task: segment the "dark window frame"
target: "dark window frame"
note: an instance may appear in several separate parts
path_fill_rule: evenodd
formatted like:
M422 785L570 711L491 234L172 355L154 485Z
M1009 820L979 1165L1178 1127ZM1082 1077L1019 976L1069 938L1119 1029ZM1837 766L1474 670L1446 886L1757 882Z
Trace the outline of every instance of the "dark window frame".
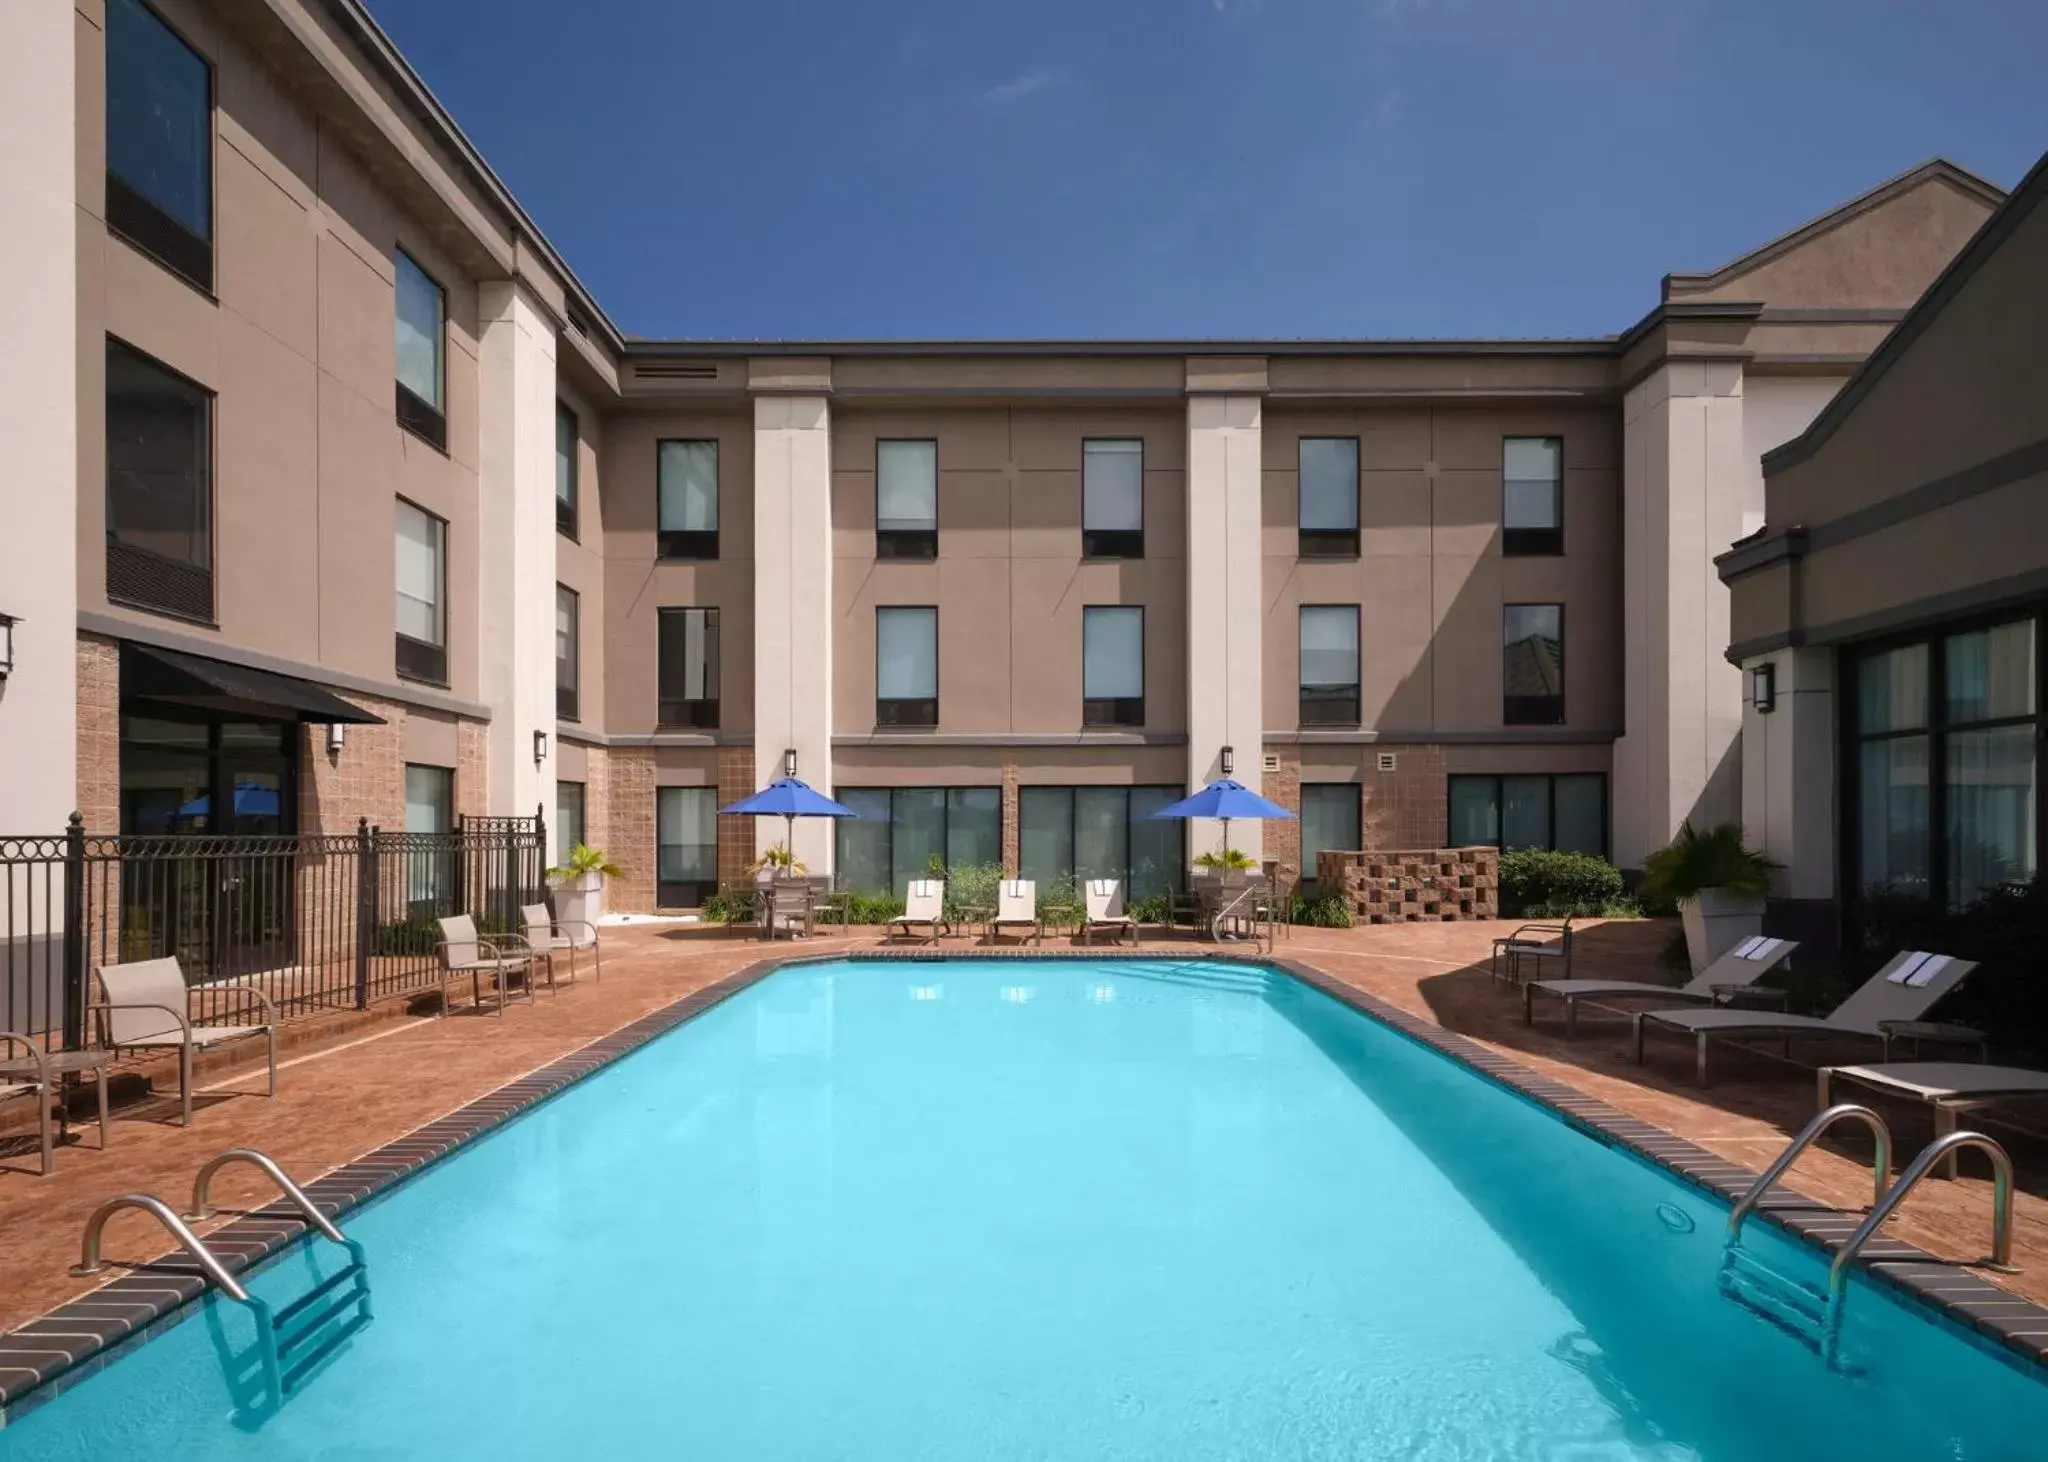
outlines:
M438 562L439 578L437 607L440 621L441 640L438 645L395 631L395 672L399 678L445 689L449 684L447 643L450 629L448 590L449 521L413 500L402 495L394 495L395 499L440 525Z
M1363 464L1362 439L1356 435L1330 434L1310 434L1297 437L1296 485L1297 489L1297 557L1308 559L1358 559L1361 555L1362 483ZM1306 498L1302 454L1303 445L1312 441L1348 441L1353 445L1352 524L1349 529L1307 528L1301 521Z
M1131 729L1144 727L1147 696L1143 691L1148 683L1146 644L1146 613L1143 605L1100 604L1083 606L1082 663L1083 690L1082 725L1084 729ZM1110 610L1137 614L1139 629L1139 682L1142 692L1136 697L1115 697L1089 698L1086 694L1087 666L1087 619L1092 612Z
M1565 467L1564 438L1560 435L1522 435L1502 436L1502 553L1508 556L1560 556L1564 555L1565 509ZM1512 441L1546 441L1556 443L1557 475L1554 484L1554 526L1539 528L1516 528L1508 526L1506 508L1508 485L1506 466L1507 444Z
M556 799L552 813L553 821L550 827L561 861L566 862L567 856L577 844L585 842L588 828L588 783L584 780L558 778L556 782ZM576 813L573 837L564 836L571 831L562 809L564 794L574 788Z
M1311 850L1306 842L1309 792L1332 788L1343 788L1350 794L1360 842L1363 842L1365 824L1364 783L1359 781L1303 781L1299 786L1300 841L1298 848L1299 867L1297 882L1305 888L1313 888L1319 881L1314 853L1321 850ZM1333 851L1364 851L1360 849L1341 849Z
M1082 558L1087 559L1122 561L1144 560L1145 556L1145 443L1143 437L1117 436L1083 436L1082 444ZM1135 442L1138 448L1138 493L1139 525L1137 529L1093 529L1088 526L1088 489L1087 474L1088 448L1092 443Z
M724 516L722 439L716 436L660 437L655 443L656 465L656 515L657 559L673 561L717 561L720 556L720 533ZM708 444L712 450L713 474L713 514L716 526L708 530L661 529L660 525L662 500L661 483L662 447L671 444Z
M695 786L655 787L653 793L655 904L657 908L700 908L704 898L717 891L718 881L716 869L717 799L715 789ZM713 875L708 879L691 879L669 880L661 877L661 804L664 794L691 793L709 794L713 807ZM672 890L676 897L668 896Z
M556 404L557 442L557 457L561 456L561 431L565 420L569 429L569 450L567 456L568 497L564 498L558 488L556 495L556 531L573 542L579 541L580 487L580 417L574 409L558 398Z
M952 841L952 822L955 815L954 794L964 792L995 793L997 845L1000 850L1004 828L1004 812L1001 785L961 783L938 787L849 785L835 786L834 797L843 801L847 795L881 795L889 798L890 812L886 825L889 829L890 882L884 892L897 893L909 879L929 877L925 864L911 870L898 870L894 830L898 821L894 805L897 794L907 792L943 792L939 841L941 847L949 848ZM846 860L841 856L844 844L839 840L847 830L847 819L835 819L835 868L844 869Z
M556 658L556 714L558 719L574 722L579 720L581 649L580 593L572 588L558 582L556 586L556 608L559 615L566 594L569 608L569 656L566 662L568 677L567 685L563 681L564 660L558 652Z
M1358 727L1362 722L1362 605L1341 603L1303 603L1297 606L1297 713L1299 727ZM1311 610L1349 610L1353 617L1354 677L1348 686L1312 688L1301 681L1301 644L1300 627L1303 614Z
M663 606L657 610L657 727L663 729L716 730L720 724L720 697L716 694L694 700L681 695L671 696L663 694L669 657L663 649L672 624L677 625L680 634L689 614L704 615L705 642L709 652L707 687L715 692L722 689L723 659L721 616L717 606Z
M1024 827L1023 811L1027 793L1051 791L1067 793L1067 843L1070 849L1079 847L1078 792L1116 791L1124 794L1125 860L1120 875L1127 901L1131 899L1134 880L1131 858L1132 834L1137 824L1150 818L1134 818L1131 813L1131 796L1136 790L1179 791L1170 784L1136 782L1129 784L1030 783L1019 787L1016 804L1017 842L1021 855ZM1187 886L1189 867L1189 822L1185 818L1178 821L1179 851L1168 871L1168 891L1179 892ZM1077 896L1082 892L1080 870L1074 869Z
M1499 837L1479 846L1492 846L1509 852L1504 843L1506 821L1503 782L1507 778L1540 777L1550 782L1547 801L1548 825L1543 848L1554 849L1557 845L1557 783L1560 778L1591 777L1597 779L1601 794L1601 844L1597 852L1603 859L1608 857L1612 848L1613 804L1611 778L1608 773L1596 771L1563 771L1559 772L1451 773L1446 775L1446 844L1453 842L1449 824L1453 785L1461 781L1493 784L1492 800L1501 832Z
M1569 660L1567 653L1567 612L1564 603L1551 601L1517 601L1503 604L1503 641L1502 720L1504 726L1561 726L1567 723L1567 693ZM1507 692L1506 653L1509 643L1504 636L1508 612L1518 609L1545 609L1556 609L1558 622L1557 646L1559 689L1554 696L1513 696Z
M877 560L896 561L934 561L938 553L938 534L940 479L938 463L938 439L934 437L877 437L874 444L875 556ZM928 443L932 446L932 515L930 528L906 529L886 529L881 526L880 501L882 447L890 443Z
M122 539L115 524L112 449L108 442L103 491L106 545L107 594L110 601L183 621L211 626L215 623L216 499L217 453L215 449L217 394L192 378L114 335L105 336L106 355L120 354L194 392L200 409L200 482L197 506L203 511L206 563L202 566ZM113 412L103 409L107 430L112 428Z
M448 451L445 406L424 400L400 381L395 381L395 414L400 427L445 455ZM448 293L445 285L410 252L401 245L394 244L394 254L407 262L437 290L439 301L435 355L436 393L444 404L447 399L447 357ZM394 280L394 327L397 318L398 290Z
M939 608L935 605L879 604L875 606L876 624L874 655L876 729L935 729L939 723L940 697L885 698L880 693L880 615L886 611L914 610L928 613L932 617L933 681L935 689L942 685L940 626Z
M204 159L207 233L201 237L117 173L111 165L105 166L105 222L110 231L176 276L213 299L214 236L218 221L216 149L218 145L218 92L215 64L186 34L146 0L134 1L202 64L206 80L205 101L207 144ZM103 116L103 125L112 133L111 116ZM103 140L102 154L110 153Z

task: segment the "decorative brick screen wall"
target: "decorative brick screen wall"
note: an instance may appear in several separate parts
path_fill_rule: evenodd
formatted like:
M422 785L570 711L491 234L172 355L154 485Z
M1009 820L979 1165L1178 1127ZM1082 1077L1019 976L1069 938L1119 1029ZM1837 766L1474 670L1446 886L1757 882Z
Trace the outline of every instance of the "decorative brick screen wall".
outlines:
M1466 848L1405 851L1321 852L1318 859L1318 888L1341 892L1358 923L1378 923L1490 919L1496 917L1499 850L1487 845Z

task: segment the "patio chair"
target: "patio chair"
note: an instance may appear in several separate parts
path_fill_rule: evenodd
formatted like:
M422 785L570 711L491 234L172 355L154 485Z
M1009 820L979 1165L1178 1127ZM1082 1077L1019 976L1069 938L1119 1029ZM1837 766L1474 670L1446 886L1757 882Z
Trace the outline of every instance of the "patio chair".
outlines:
M1090 944L1092 934L1098 930L1109 930L1113 942L1120 933L1128 932L1132 945L1138 944L1138 925L1125 911L1123 884L1121 879L1090 879L1085 886L1085 916L1080 929L1081 943Z
M935 944L949 927L944 918L945 884L944 880L911 880L906 887L905 912L887 921L884 930L884 940L893 938L899 931L907 935L915 934L915 925L928 926L929 936L924 942Z
M815 890L809 882L802 880L777 880L764 888L761 893L764 914L762 937L771 941L780 930L795 938L799 932L806 938L814 932L816 904Z
M1034 943L1043 943L1043 922L1037 910L1035 881L1029 880L1004 880L999 884L997 909L986 925L986 938L994 944L1005 927L1018 928L1026 931L1022 937Z
M577 953L585 949L591 950L594 960L594 980L601 980L601 948L596 927L586 921L557 919L552 916L545 904L522 906L522 921L526 929L525 940L528 948L547 965L549 989L553 992L557 984L554 963L557 954L567 953L569 966L569 983L575 982Z
M472 1010L482 1011L481 986L484 975L491 975L496 996L494 1011L501 1018L508 1000L511 976L524 973L528 1003L536 1000L532 967L536 955L521 935L494 935L487 939L478 936L472 916L460 915L438 919L442 935L438 948L444 971L441 1017L449 1013L448 988L465 973L472 981Z
M1574 919L1568 916L1561 923L1535 922L1522 924L1506 936L1493 941L1490 971L1497 982L1504 978L1511 984L1522 983L1522 962L1556 960L1561 962L1560 977L1570 978Z
M19 1098L34 1097L37 1107L41 1175L48 1176L53 1170L53 1153L50 1118L50 1099L54 1089L50 1076L43 1064L41 1050L27 1036L9 1031L0 1031L0 1042L10 1051L18 1045L26 1052L26 1081L0 1077L0 1102ZM102 1144L106 1140L102 1128Z
M1757 992L1753 987L1762 976L1781 965L1799 945L1796 941L1758 936L1743 940L1682 987L1635 981L1591 979L1530 980L1523 985L1525 1025L1532 1025L1534 997L1538 992L1563 1000L1566 1037L1575 1036L1577 1008L1581 1003L1616 1014L1629 1013L1602 1002L1619 999L1648 999L1707 1004L1733 1003L1749 993L1768 993L1782 999L1781 991Z
M1712 1039L1777 1038L1789 1058L1791 1040L1798 1036L1836 1036L1878 1041L1887 1057L1894 1039L1943 1040L1982 1044L1982 1034L1970 1028L1926 1022L1921 1017L1975 968L1975 962L1935 953L1910 951L1901 953L1868 980L1824 1018L1724 1008L1694 1010L1674 1009L1639 1012L1634 1016L1633 1053L1637 1064L1643 1063L1645 1030L1656 1029L1693 1037L1696 1049L1696 1079L1701 1087L1708 1083L1708 1046Z
M232 993L253 996L263 1017L261 1023L233 1025L194 1025L190 1019L189 990L176 956L100 966L97 974L104 1001L88 1007L88 1013L99 1015L104 1046L112 1051L176 1048L179 1054L181 1108L180 1125L190 1125L193 1054L262 1036L266 1040L268 1073L267 1096L276 1096L276 1014L274 1004L262 990L245 982L206 985L209 995Z

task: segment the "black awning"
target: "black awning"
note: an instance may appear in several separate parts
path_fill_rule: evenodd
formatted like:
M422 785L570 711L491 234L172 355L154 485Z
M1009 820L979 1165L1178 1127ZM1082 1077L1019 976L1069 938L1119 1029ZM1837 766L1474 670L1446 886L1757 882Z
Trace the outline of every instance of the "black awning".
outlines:
M123 696L139 696L223 713L309 723L381 724L382 718L369 714L311 681L223 661L124 641L122 648L121 685Z

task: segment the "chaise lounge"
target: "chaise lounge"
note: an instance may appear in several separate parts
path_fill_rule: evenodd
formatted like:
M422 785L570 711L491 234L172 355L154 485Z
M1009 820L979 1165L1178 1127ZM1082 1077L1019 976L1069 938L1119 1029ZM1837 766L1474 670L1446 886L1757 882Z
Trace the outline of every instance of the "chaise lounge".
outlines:
M1630 1013L1604 1002L1616 1000L1666 1000L1707 1004L1730 1003L1756 993L1782 996L1782 992L1755 990L1756 982L1781 964L1799 945L1794 941L1759 936L1743 940L1687 983L1677 987L1637 981L1580 978L1531 981L1522 985L1525 1025L1533 1025L1536 993L1563 1000L1566 1037L1575 1036L1577 1011L1580 1004L1620 1016Z
M946 883L942 880L911 880L906 887L905 912L888 920L884 930L884 940L893 938L899 933L915 937L918 926L924 926L927 932L922 942L937 944L948 927L944 914Z

